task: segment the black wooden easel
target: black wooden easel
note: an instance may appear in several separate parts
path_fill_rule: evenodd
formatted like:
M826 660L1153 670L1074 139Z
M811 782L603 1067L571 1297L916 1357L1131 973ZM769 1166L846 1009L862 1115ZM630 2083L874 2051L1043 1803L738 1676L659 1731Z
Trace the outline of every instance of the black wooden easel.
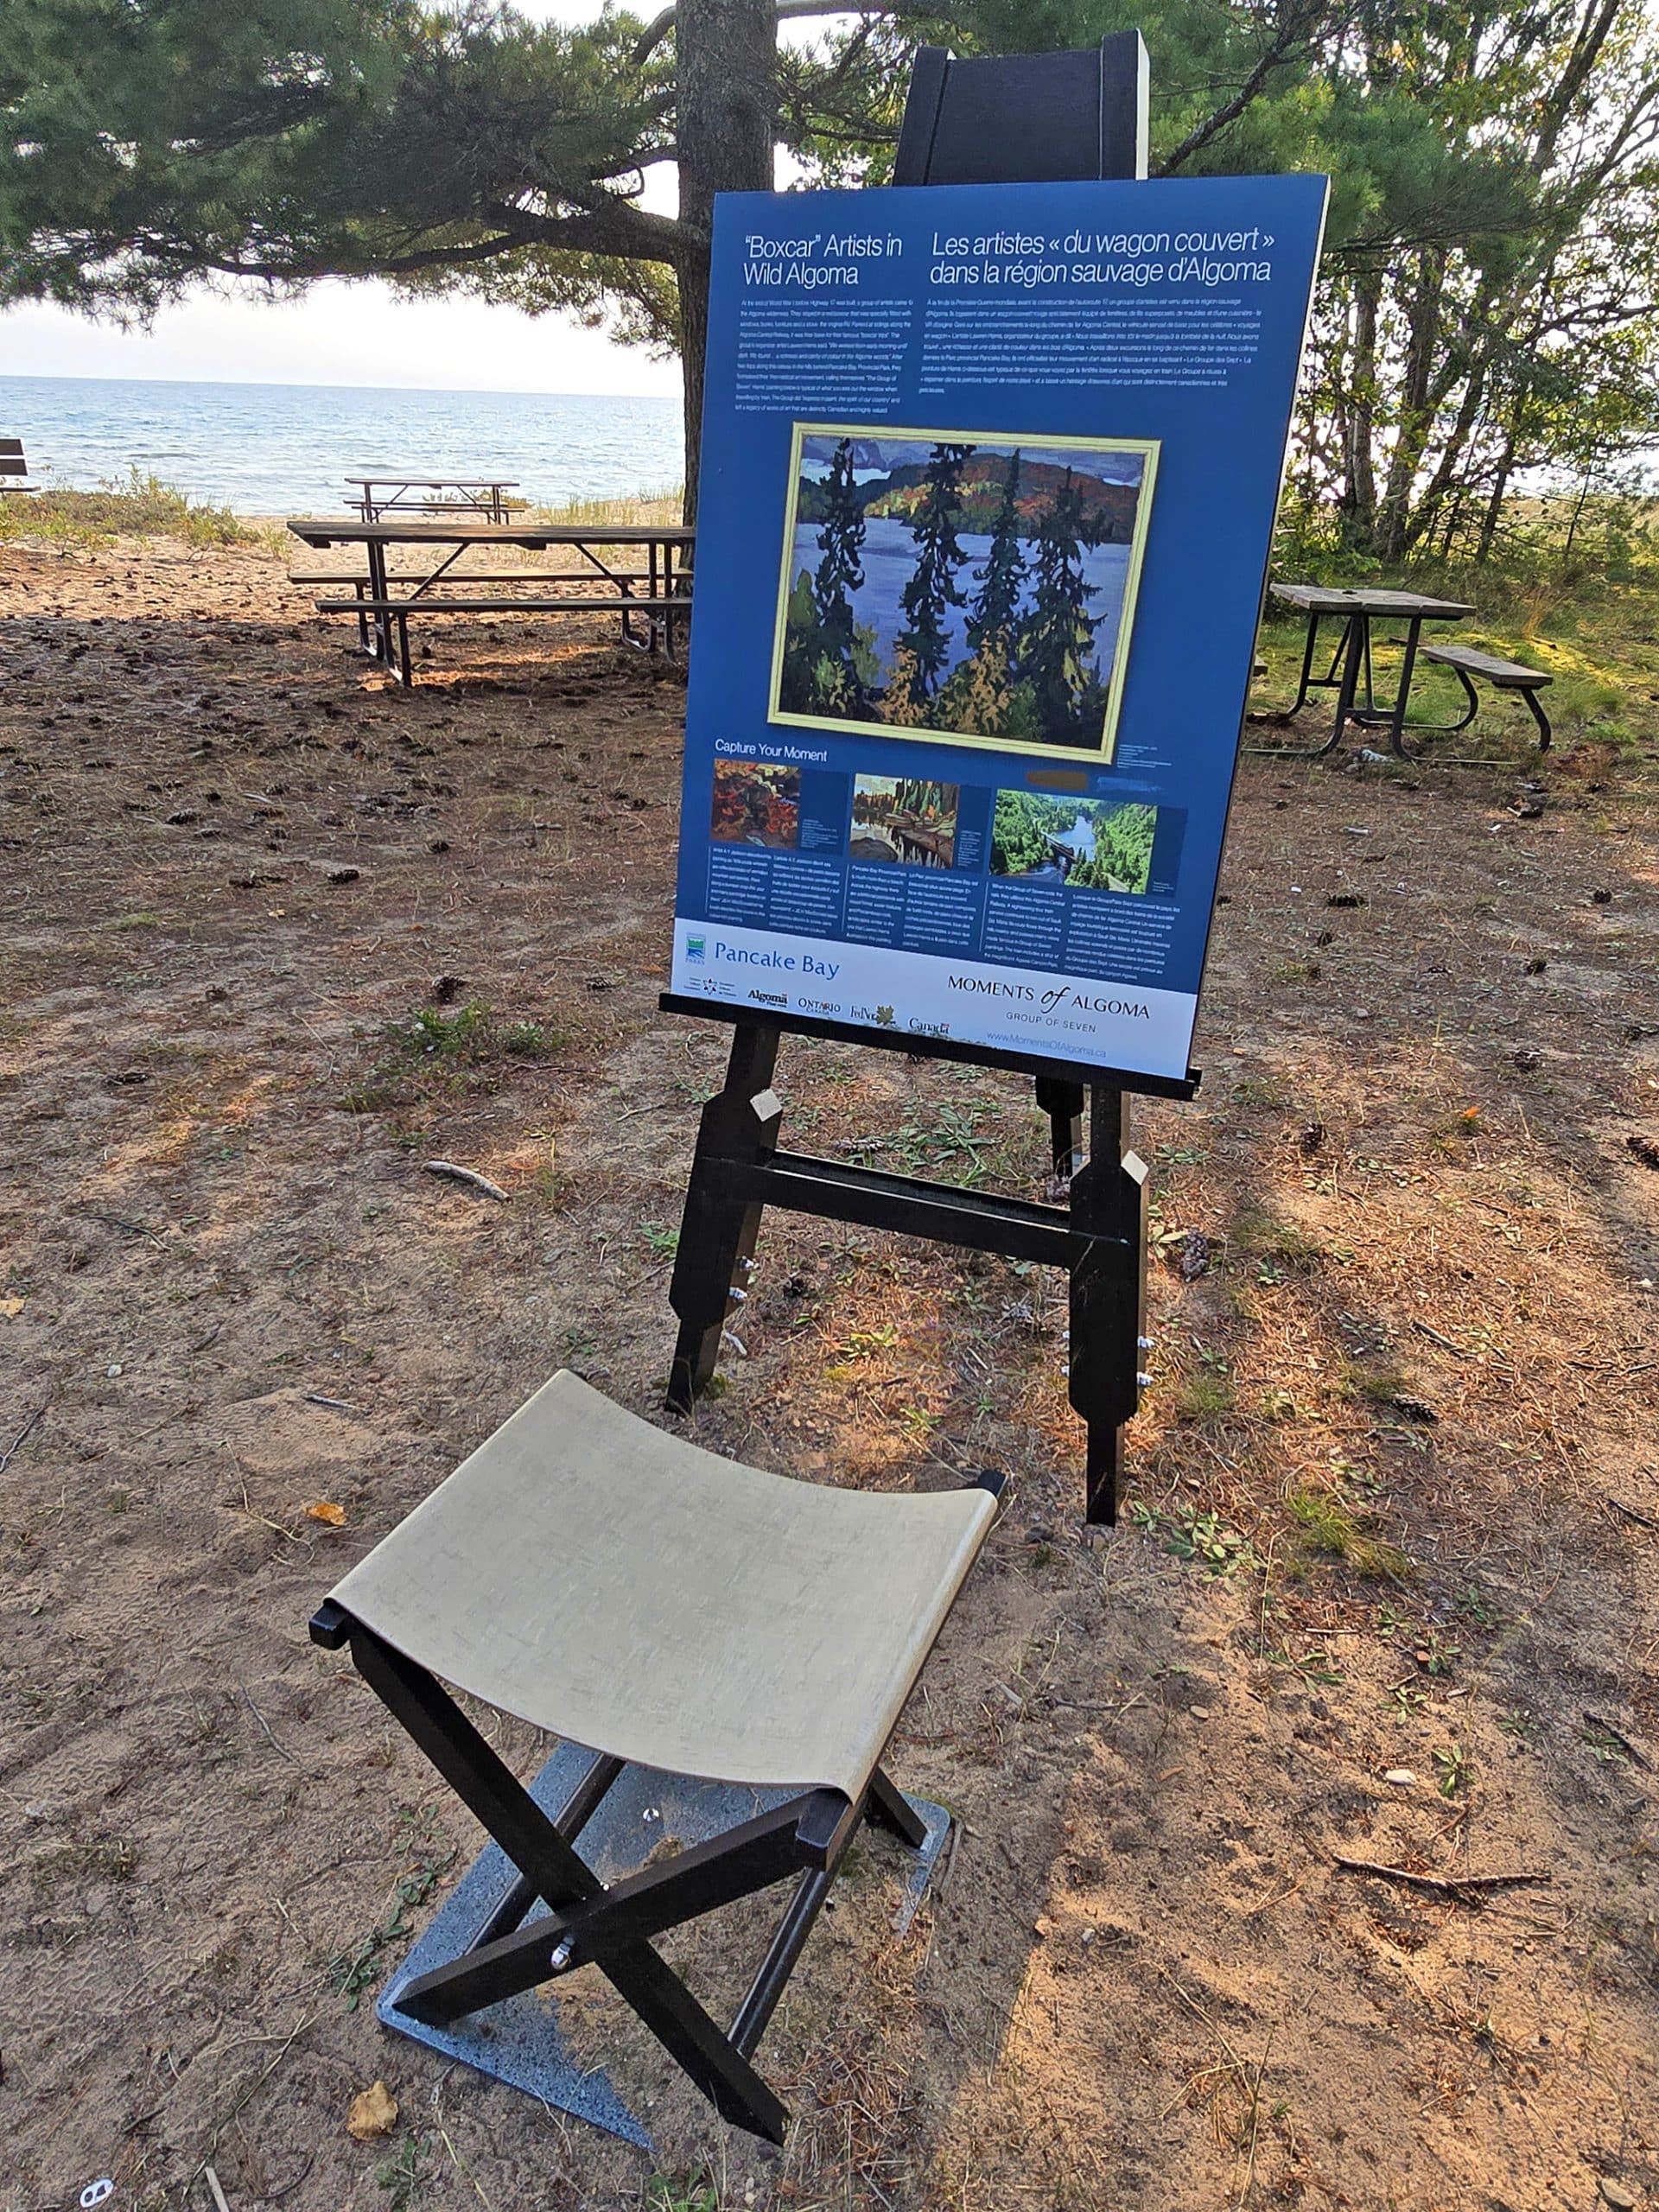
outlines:
M1086 1424L1086 1519L1095 1524L1116 1521L1123 1427L1138 1409L1145 1338L1146 1166L1128 1147L1130 1091L1190 1098L1198 1075L1168 1080L827 1020L755 1014L671 992L659 1000L663 1009L736 1024L725 1083L702 1114L669 1300L680 1325L666 1399L670 1409L685 1414L714 1376L723 1328L743 1300L763 1209L771 1205L1065 1268L1070 1277L1070 1403ZM1037 1106L1050 1120L1055 1179L1068 1186L1066 1205L1034 1204L779 1150L782 1105L770 1086L785 1030L1018 1071L1034 1077ZM1147 62L1140 32L1129 30L1088 51L955 60L942 48L920 48L914 63L893 181L910 185L1144 178L1146 172Z

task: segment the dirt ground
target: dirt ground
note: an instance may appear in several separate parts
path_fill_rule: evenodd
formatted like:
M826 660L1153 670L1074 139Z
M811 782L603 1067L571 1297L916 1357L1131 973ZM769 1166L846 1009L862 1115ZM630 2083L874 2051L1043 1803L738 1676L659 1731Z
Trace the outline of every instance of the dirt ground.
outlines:
M949 1881L902 1942L891 1931L899 1858L873 1840L810 1946L761 2058L798 2117L780 2157L721 2126L639 2036L618 2027L619 2074L651 2107L651 2158L379 2030L372 1995L479 1838L307 1617L331 1582L560 1363L656 1421L671 1337L665 1287L697 1104L719 1079L722 1033L661 1014L683 691L598 628L437 626L415 693L382 689L264 551L200 554L161 541L0 552L0 1540L5 1560L0 1765L0 2208L48 2212L109 2175L116 2206L207 2208L210 2165L232 2211L485 2207L1205 2212L1253 2206L1537 2212L1659 2201L1656 1330L1659 1062L1652 749L1617 760L1565 733L1548 764L1506 774L1363 773L1252 760L1242 776L1192 1103L1137 1109L1156 1203L1155 1353L1122 1525L1085 1535L1057 1276L775 1216L727 1386L697 1415L703 1440L812 1480L901 1488L1005 1467L1008 1504L894 1747L895 1770L964 1821ZM791 1042L780 1075L791 1141L843 1157L1034 1192L1045 1166L1029 1097L1015 1078ZM734 1987L748 1921L679 1947L700 1988ZM346 2133L351 2098L384 2077L401 2110L378 2143ZM437 1155L495 1179L506 1205L421 1172ZM517 1723L497 1738L522 1771L541 1748ZM1440 1888L1344 1869L1344 1858L1440 1879ZM1515 812L1519 775L1537 774L1542 811Z

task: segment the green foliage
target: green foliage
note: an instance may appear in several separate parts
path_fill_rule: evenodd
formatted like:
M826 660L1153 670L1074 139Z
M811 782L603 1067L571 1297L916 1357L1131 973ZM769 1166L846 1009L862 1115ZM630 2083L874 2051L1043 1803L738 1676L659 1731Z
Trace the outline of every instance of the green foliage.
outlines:
M330 1985L346 2001L347 2010L356 2011L363 1993L378 1980L380 1955L389 1945L406 1940L413 1931L404 1916L409 1910L428 1902L459 1855L453 1849L444 1855L429 1855L394 1885L391 1905L381 1920L358 1942L337 1953L328 1961L326 1970Z
M974 601L966 629L968 643L977 652L987 647L1001 650L1011 658L1011 646L1026 575L1026 561L1021 544L1018 499L1021 460L1018 448L1009 459L1002 498L992 523L991 543L984 566L973 573L981 588Z
M961 474L973 448L966 444L940 443L932 447L922 493L911 525L916 549L915 564L899 597L907 624L896 640L897 648L908 657L907 700L918 709L931 696L950 654L950 640L944 620L950 608L964 604L957 580L965 558L956 534L962 523Z
M246 526L227 508L194 503L180 491L135 467L125 478L111 480L95 492L48 488L35 494L0 497L0 541L35 536L61 543L96 543L117 535L175 537L199 548L259 543L260 532Z
M992 870L998 874L1020 876L1051 868L1062 871L1064 881L1074 887L1140 893L1147 888L1158 810L1135 802L1119 804L1046 796L1022 791L1001 790L997 794L992 824ZM1080 852L1062 842L1081 820L1087 823L1095 836L1093 854Z
M562 1041L558 1032L549 1024L501 1020L486 1003L470 1002L451 1014L429 1008L418 1010L409 1021L388 1025L384 1033L385 1052L367 1080L348 1089L338 1101L342 1110L355 1113L378 1112L410 1103L419 1081L434 1089L476 1087L488 1083L502 1058L537 1061L551 1057Z
M1018 642L1018 663L1021 674L1032 686L1039 722L1049 742L1097 747L1106 702L1091 657L1097 620L1086 612L1090 591L1082 567L1083 516L1077 490L1068 468L1064 486L1046 508L1038 531L1033 567L1035 583L1033 609Z
M815 671L820 691L831 694L838 703L857 698L860 686L855 659L857 640L850 594L861 588L866 578L859 558L865 535L864 516L855 480L851 441L839 441L823 489L824 511L817 537L821 557L812 584L812 600L818 626Z

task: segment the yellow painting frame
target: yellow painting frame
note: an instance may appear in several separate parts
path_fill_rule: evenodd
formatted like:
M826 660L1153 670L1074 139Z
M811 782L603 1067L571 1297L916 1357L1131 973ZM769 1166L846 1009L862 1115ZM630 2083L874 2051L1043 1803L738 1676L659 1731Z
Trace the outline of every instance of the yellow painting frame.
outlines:
M1116 754L1120 713L1162 441L1155 439L987 430L798 422L792 427L768 702L768 721L774 724L897 741L956 746L1033 757L1111 765ZM1057 745L945 728L808 715L784 709L779 704L804 442L809 436L982 445L1141 454L1144 467L1128 551L1128 563L1099 747Z

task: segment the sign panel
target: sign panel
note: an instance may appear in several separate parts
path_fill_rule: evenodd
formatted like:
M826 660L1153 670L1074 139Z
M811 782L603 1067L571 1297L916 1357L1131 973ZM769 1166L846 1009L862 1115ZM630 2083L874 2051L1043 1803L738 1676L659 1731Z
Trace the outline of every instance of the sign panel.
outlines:
M672 989L710 1004L867 1029L880 1041L934 1039L1168 1081L1185 1075L1287 431L1323 219L1325 180L1287 177L938 188L722 197L716 208Z

